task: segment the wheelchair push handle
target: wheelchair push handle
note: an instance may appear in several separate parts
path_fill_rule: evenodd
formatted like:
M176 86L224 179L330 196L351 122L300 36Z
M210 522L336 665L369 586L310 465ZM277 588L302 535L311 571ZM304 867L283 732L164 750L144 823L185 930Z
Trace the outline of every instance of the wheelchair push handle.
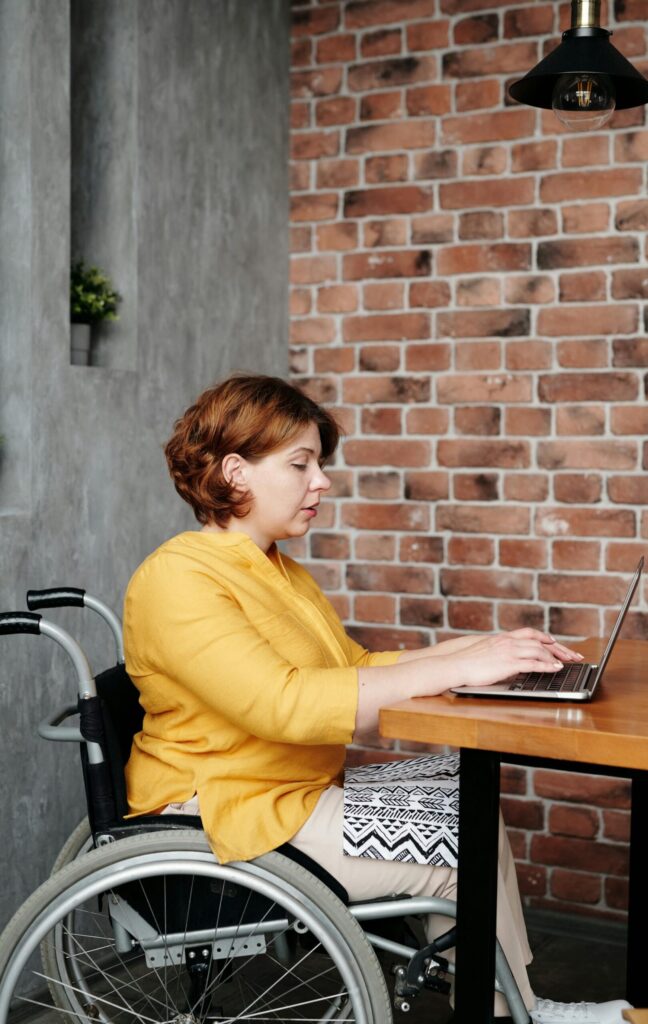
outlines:
M71 606L84 607L85 590L77 588L64 587L55 587L39 590L32 589L27 591L26 602L29 609L33 611L42 608L64 607Z
M89 608L98 614L107 624L112 632L116 650L117 662L123 664L125 659L124 653L122 623L114 611L102 601L91 595L84 589L73 587L56 587L38 590L34 589L27 591L26 599L28 608L33 611L39 608L68 607L80 607Z
M0 614L0 635L4 635L25 633L38 635L41 631L40 625L42 617L31 612L17 611Z

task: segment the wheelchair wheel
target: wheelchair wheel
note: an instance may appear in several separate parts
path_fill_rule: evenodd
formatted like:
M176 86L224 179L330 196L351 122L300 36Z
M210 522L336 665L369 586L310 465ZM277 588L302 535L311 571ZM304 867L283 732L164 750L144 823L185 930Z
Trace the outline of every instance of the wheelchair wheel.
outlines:
M26 1004L51 1006L86 1024L213 1024L218 1022L347 1021L359 1024L389 1024L392 1018L384 978L377 960L359 925L327 887L298 865L273 852L248 863L217 864L204 836L194 831L176 830L126 838L78 857L45 882L14 917L0 939L0 1024L10 1019L9 1006L22 1018ZM34 968L32 954L42 942L49 947L42 972Z
M53 864L50 874L54 874L71 861L77 857L93 848L92 835L88 818L84 817L70 835L62 847Z

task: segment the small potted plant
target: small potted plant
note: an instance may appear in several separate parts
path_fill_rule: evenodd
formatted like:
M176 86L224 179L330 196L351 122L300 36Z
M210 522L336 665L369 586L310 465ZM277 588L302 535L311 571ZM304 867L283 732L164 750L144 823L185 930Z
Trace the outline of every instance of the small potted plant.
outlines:
M104 271L94 266L86 267L82 261L75 261L71 267L70 302L71 330L71 364L76 365L88 365L91 342L91 329L93 324L117 319L117 306L121 298Z

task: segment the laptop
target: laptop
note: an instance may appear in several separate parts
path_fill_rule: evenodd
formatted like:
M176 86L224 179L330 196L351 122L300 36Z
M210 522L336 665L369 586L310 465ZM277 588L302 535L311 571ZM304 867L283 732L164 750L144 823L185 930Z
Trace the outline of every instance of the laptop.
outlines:
M627 612L637 587L643 569L644 561L643 556L638 564L603 654L598 664L584 663L571 663L554 673L534 672L517 675L501 682L485 686L463 686L452 688L451 692L459 696L517 699L524 699L586 701L591 699L601 678L620 632Z

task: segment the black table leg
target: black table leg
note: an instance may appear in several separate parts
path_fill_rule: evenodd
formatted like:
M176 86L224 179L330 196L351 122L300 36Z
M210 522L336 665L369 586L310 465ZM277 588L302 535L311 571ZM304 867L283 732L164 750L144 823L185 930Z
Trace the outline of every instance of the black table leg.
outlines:
M648 977L646 971L646 925L648 915L648 772L638 772L632 779L632 795L630 849L628 926L627 931L627 982L626 986L627 998L633 1005L641 1007L648 1006Z
M460 755L459 828L455 1018L457 1024L491 1024L493 1017L493 997L494 989L499 807L499 782L500 754L463 748Z

